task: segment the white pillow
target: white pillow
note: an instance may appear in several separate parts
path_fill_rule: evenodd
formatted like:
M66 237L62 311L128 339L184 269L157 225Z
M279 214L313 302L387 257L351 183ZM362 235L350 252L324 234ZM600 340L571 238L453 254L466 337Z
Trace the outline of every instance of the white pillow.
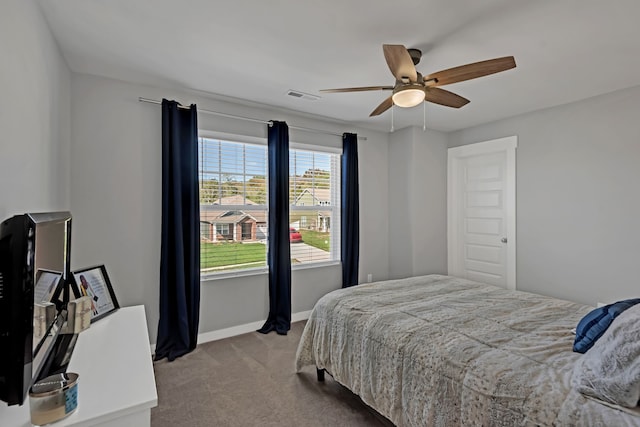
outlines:
M607 402L631 408L638 406L640 399L640 304L628 309L615 318L612 324L590 350L581 357L574 369L574 380L578 391L586 395L592 396Z

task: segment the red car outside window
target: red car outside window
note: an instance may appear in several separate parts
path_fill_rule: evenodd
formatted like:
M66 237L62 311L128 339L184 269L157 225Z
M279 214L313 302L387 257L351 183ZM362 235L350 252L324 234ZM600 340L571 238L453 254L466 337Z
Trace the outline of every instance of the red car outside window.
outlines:
M297 243L302 242L302 237L301 233L294 228L290 228L290 242L293 243Z

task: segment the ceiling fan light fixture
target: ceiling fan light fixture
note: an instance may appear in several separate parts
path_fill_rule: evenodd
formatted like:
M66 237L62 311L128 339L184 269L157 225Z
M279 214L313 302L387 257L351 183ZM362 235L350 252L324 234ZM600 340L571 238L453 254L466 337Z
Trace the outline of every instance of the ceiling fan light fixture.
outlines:
M393 104L403 108L413 107L418 105L425 100L425 94L424 89L420 86L409 86L401 88L394 92L392 96Z

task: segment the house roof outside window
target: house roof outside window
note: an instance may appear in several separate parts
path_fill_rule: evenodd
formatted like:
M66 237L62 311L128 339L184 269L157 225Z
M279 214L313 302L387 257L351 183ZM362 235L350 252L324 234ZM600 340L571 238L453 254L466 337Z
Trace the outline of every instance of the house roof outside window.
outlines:
M231 223L235 224L243 221L247 219L252 219L257 223L266 223L267 214L266 210L258 210L244 211L240 209L212 209L206 208L200 211L200 222L219 223ZM216 201L211 205L241 206L244 205L256 205L258 204L240 195L226 196Z
M331 190L329 189L318 188L314 189L305 188L298 196L294 201L294 205L303 206L323 206L330 205L331 195Z

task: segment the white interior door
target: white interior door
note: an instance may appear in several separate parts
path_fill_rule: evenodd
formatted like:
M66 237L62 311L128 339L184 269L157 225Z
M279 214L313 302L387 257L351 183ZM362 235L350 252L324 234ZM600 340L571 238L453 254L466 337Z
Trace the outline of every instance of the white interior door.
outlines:
M516 136L448 149L448 265L449 275L466 278L511 289L516 289L515 228L515 150L517 146Z

